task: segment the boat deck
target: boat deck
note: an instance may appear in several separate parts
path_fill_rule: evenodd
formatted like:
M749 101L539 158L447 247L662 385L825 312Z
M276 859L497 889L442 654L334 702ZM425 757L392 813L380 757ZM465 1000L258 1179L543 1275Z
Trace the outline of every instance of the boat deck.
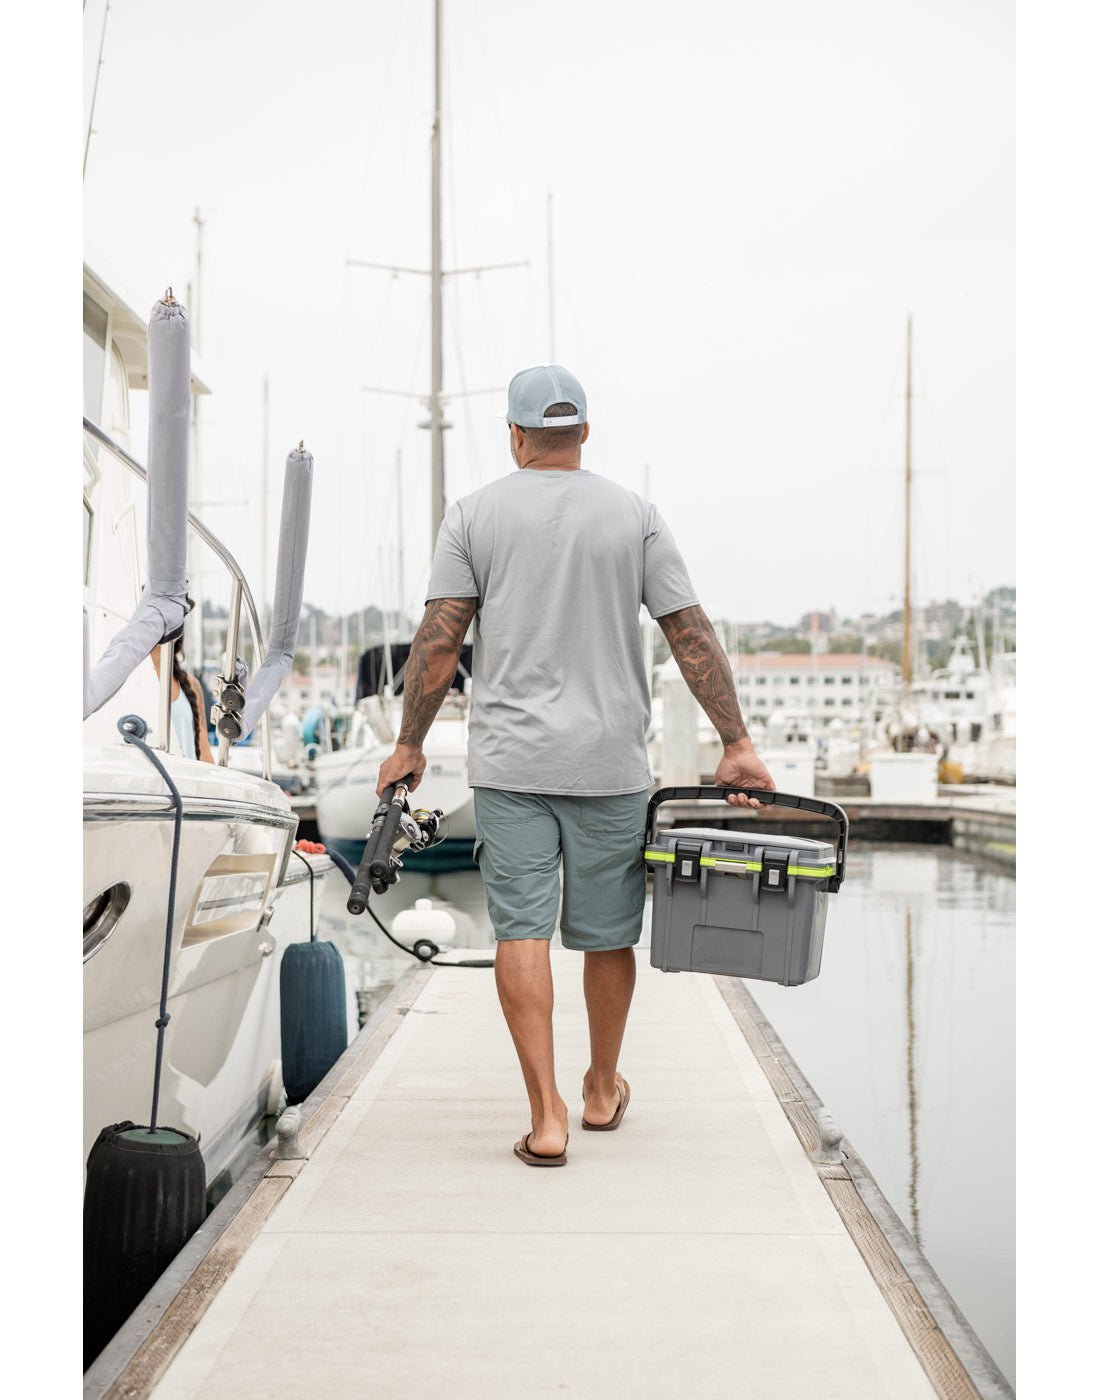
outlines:
M555 951L559 1080L573 1111L568 1165L559 1170L533 1170L513 1157L512 1144L525 1127L526 1099L489 971L428 969L410 973L310 1101L300 1143L309 1160L264 1162L250 1193L107 1393L170 1400L252 1397L379 1397L653 1396L897 1400L977 1394L870 1217L841 1209L854 1190L844 1167L811 1162L813 1116L767 1060L727 989L705 976L660 974L642 963L622 1060L634 1096L619 1132L590 1135L579 1128L579 1086L587 1057L579 958Z

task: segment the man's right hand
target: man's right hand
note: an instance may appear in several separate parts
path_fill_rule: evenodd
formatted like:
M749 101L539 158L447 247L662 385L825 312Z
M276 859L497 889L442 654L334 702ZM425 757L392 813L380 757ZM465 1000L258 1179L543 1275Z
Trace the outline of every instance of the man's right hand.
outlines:
M715 774L715 785L721 787L743 787L775 791L775 784L765 765L756 754L748 737L726 747ZM759 800L740 793L728 795L727 800L731 805L756 808L761 806Z

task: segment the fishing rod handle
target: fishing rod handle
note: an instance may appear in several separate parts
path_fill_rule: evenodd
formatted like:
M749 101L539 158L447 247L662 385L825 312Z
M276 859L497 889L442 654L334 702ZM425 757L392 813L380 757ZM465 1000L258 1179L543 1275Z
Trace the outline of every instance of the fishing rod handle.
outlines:
M845 863L849 829L848 815L839 805L828 800L766 790L741 787L693 786L661 788L654 793L648 805L645 831L647 845L655 836L655 820L658 808L667 801L712 799L725 801L730 795L741 794L757 799L763 807L773 805L813 812L831 819L838 827L839 835L836 859L836 872L830 879L826 888L831 892L838 891L846 873Z
M397 784L390 784L383 791L346 906L350 914L359 915L366 909L375 876L375 867L382 866L382 873L388 872L389 858L402 812L404 801L412 775L408 775Z

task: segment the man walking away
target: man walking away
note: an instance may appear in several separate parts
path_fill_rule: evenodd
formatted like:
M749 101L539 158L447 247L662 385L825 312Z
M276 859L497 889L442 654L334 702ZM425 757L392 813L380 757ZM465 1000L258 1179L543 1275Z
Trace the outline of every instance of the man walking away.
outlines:
M475 792L476 850L496 939L496 984L530 1098L531 1130L515 1144L515 1155L531 1166L565 1165L569 1113L555 1081L549 944L559 917L563 946L582 951L591 1058L583 1083L583 1129L617 1129L629 1101L629 1086L617 1067L635 980L635 946L640 936L645 892L644 831L651 776L645 741L651 707L637 615L642 603L661 627L689 687L715 727L725 748L714 779L719 785L775 789L747 735L727 657L698 601L676 544L653 504L581 467L581 449L589 434L585 393L574 375L554 364L517 373L508 390L509 445L517 470L450 505L439 534L424 614L405 671L403 720L396 748L380 769L378 791L412 773L414 790L426 768L422 744L452 681L467 629L473 622L473 700L469 731L469 778ZM737 794L730 803L758 807L760 802Z

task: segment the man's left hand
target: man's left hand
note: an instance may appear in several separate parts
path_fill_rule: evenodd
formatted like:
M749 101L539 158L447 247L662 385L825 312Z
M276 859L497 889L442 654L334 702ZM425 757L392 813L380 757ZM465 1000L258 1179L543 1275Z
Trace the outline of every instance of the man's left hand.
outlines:
M408 786L410 794L418 787L426 767L426 759L421 747L399 744L394 751L381 765L376 791L380 797L385 788L402 781L411 775L411 780Z

